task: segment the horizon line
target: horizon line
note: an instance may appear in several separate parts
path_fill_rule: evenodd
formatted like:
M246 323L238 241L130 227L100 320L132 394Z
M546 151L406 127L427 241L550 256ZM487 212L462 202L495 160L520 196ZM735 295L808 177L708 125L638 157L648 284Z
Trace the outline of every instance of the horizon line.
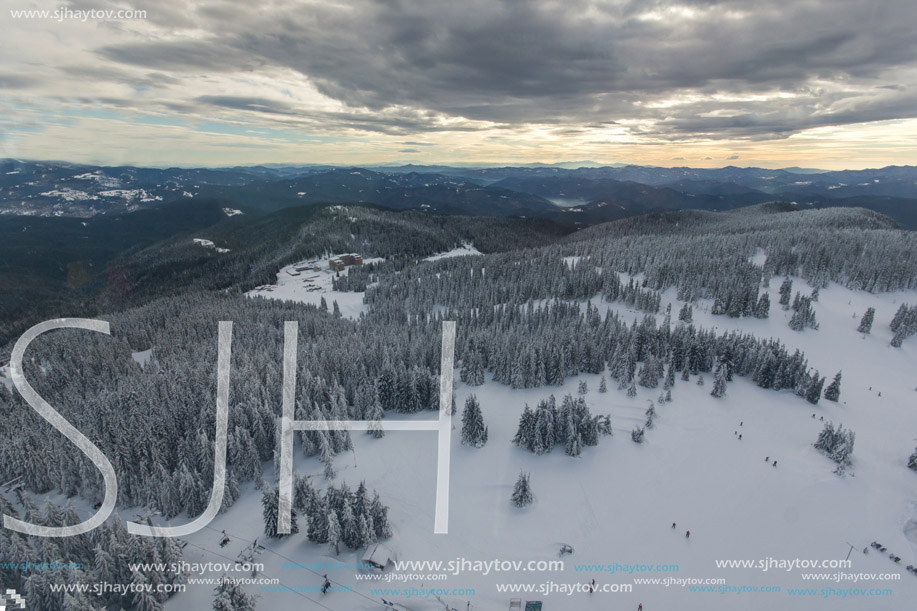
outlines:
M181 169L188 170L195 169L228 170L236 168L273 167L317 167L340 168L393 168L410 166L425 167L440 167L460 169L470 169L556 167L581 163L585 165L561 169L577 170L582 169L623 168L629 167L659 169L678 169L715 170L731 168L744 169L759 169L773 171L785 171L800 170L810 174L856 171L880 170L890 168L917 168L917 165L895 164L873 167L832 170L817 167L785 166L770 168L758 165L737 165L733 163L720 166L703 166L677 165L667 166L620 162L599 162L591 160L580 160L549 162L506 163L500 162L441 162L433 161L422 163L415 161L385 161L356 164L342 163L292 162L252 162L227 165L144 164L130 163L113 164L101 162L72 161L61 159L43 159L12 157L2 157L0 162L63 164L104 168L128 167L142 169Z

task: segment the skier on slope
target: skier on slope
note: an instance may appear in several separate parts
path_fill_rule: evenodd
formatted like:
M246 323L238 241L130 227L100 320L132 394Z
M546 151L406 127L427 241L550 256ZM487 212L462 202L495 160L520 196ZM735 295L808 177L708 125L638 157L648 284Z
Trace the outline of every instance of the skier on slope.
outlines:
M689 530L687 531L686 532L686 538L690 538L690 530Z

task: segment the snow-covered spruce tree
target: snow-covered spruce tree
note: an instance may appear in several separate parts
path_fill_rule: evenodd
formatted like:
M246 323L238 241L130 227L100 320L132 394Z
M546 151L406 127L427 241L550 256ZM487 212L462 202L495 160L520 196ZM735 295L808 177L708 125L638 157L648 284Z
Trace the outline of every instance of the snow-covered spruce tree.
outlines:
M392 530L388 520L388 507L382 504L378 492L374 492L373 498L370 504L369 513L374 533L377 539L388 539L393 535Z
M654 388L658 387L658 372L656 360L651 354L648 355L641 368L639 374L639 384L646 388Z
M802 331L806 328L818 329L818 324L816 320L811 298L802 296L797 292L793 305L794 312L789 323L790 328L796 331Z
M632 376L629 385L627 389L627 396L632 398L637 395L637 390L635 380Z
M766 291L762 293L755 306L754 313L754 317L761 319L769 318L770 300L768 293Z
M645 433L644 428L640 427L635 427L632 431L632 440L636 443L643 443L644 439L644 435Z
M565 453L569 456L576 457L581 454L583 442L580 429L576 419L572 417L567 417L566 422L565 447Z
M279 492L276 488L263 492L262 501L264 524L264 531L266 535L272 538L281 538L289 535L277 532L279 516L278 502ZM290 534L298 533L297 516L295 509L291 508Z
M890 328L892 332L896 332L904 323L907 317L909 311L909 307L905 304L902 303L893 318L890 324Z
M523 472L521 472L515 484L511 499L514 506L520 508L530 505L534 499L530 485L529 475Z
M891 344L894 347L900 347L906 338L917 333L917 305L913 306L909 306L902 304L891 323L890 327L894 334Z
M726 394L727 380L727 369L721 360L718 364L714 372L713 387L710 395L717 398L721 398Z
M875 308L869 307L864 314L861 320L857 329L858 332L866 334L870 334L874 319L875 312Z
M837 402L840 396L841 372L839 371L835 376L832 382L824 391L824 399Z
M817 370L806 388L804 395L806 400L812 404L817 404L821 396L825 381L825 377L820 377Z
M837 474L842 474L851 463L851 458L854 445L855 434L850 430L844 430L842 426L834 427L833 423L827 422L814 445L822 453L838 464Z
M606 415L600 415L595 417L596 429L597 434L602 435L613 436L612 426L611 425L610 416Z
M679 313L678 320L690 324L693 322L693 309L691 305L686 302L681 309Z
M471 394L466 400L462 418L462 444L480 448L486 444L488 437L488 430L484 422L483 416L478 402L475 395Z
M696 383L699 386L704 386L705 383L703 375L699 375L698 379Z
M460 372L460 377L462 381L471 386L479 386L483 384L485 380L484 358L482 353L477 349L472 346L466 353L462 361L462 366Z
M255 597L246 593L237 582L224 576L215 590L215 598L212 607L213 611L255 611L256 607L256 602Z
M783 308L784 310L789 309L790 301L792 293L792 280L787 276L782 282L779 291L780 298L779 299L779 303Z
M663 389L668 390L674 386L675 382L675 369L673 364L670 360L668 366L664 380Z
M384 427L381 422L384 414L377 396L372 407L368 413L368 417L366 419L370 421L370 423L366 433L371 434L374 438L379 439L384 438L385 434Z
M588 386L586 381L584 380L583 380L579 382L578 389L578 394L583 395L589 394L588 393Z
M605 376L603 375L600 380L599 389L599 393L607 393L607 384Z
M913 470L917 471L917 448L914 452L909 458L908 463L908 467Z
M327 542L329 549L336 555L340 555L340 545L343 537L340 518L335 510L331 509L328 514L328 523Z

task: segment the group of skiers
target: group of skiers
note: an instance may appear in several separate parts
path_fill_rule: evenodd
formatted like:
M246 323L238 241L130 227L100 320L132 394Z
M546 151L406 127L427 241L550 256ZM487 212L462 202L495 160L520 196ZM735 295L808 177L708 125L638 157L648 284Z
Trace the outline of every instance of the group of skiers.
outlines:
M738 433L737 429L733 434L737 436L738 440L743 440L743 435ZM771 462L769 455L763 460L767 463ZM775 467L777 466L777 462L775 459L772 463L772 466ZM743 427L744 421L740 421L739 427ZM812 414L812 418L815 418L815 414ZM673 528L676 526L673 522ZM823 421L823 416L822 419Z
M687 530L685 536L686 538L690 538L690 530ZM674 529L676 528L676 524L677 523L673 522L671 528Z

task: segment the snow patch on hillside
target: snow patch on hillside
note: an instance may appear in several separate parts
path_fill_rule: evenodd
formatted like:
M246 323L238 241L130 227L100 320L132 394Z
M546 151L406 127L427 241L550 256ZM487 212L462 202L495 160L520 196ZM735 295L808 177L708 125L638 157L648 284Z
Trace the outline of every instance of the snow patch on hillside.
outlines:
M356 320L365 309L363 301L364 292L354 292L334 291L332 284L335 274L347 275L353 266L346 267L343 271L335 272L329 268L329 257L318 259L309 259L284 267L277 273L277 284L260 286L245 294L251 297L255 296L309 304L319 306L323 296L330 312L333 308L333 302L337 300L342 316ZM364 265L383 261L383 258L364 258Z
M227 253L231 251L229 249L218 247L210 240L198 238L194 238L193 242L205 248L212 249L219 253Z
M467 242L463 242L461 246L446 252L435 254L429 257L424 258L424 261L434 261L447 258L472 255L481 255L482 253L475 248L472 243Z
M141 366L145 368L150 361L152 357L153 349L152 348L145 350L132 352L132 359Z
M142 202L162 201L162 196L152 195L144 189L117 189L113 190L100 191L99 194L104 197L117 198L121 198L127 201L131 201L138 200Z
M73 201L96 200L100 198L98 196L89 194L85 192L69 188L62 189L56 189L40 193L41 196L50 197L57 197L67 201Z
M117 187L121 185L121 181L117 178L104 175L101 171L95 171L97 172L85 173L73 176L74 179L83 180L93 180L103 187Z

